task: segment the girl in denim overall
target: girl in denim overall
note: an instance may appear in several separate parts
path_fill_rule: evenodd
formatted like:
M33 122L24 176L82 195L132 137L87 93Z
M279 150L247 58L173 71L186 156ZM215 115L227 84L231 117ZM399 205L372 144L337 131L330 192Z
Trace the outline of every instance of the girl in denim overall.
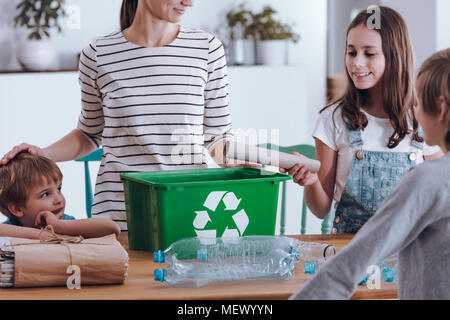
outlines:
M407 171L418 162L443 155L438 147L431 148L424 144L414 112L415 98L414 79L414 59L407 28L403 18L395 11L387 7L376 7L380 14L379 28L373 28L372 11L363 10L352 21L347 31L347 41L345 59L347 82L347 89L342 98L322 109L313 134L316 145L316 157L322 163L318 173L313 174L303 165L297 164L288 171L295 182L305 187L304 198L310 210L319 218L323 218L329 213L333 198L337 203L332 233L356 233L367 220L373 216L383 201L392 191Z

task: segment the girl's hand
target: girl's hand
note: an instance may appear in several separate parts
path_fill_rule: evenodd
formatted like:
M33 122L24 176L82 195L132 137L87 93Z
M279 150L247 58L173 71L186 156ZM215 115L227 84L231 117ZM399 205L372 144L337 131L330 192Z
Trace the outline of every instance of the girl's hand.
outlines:
M283 173L289 172L288 173L289 175L293 177L293 181L301 186L307 186L312 185L318 181L318 177L317 173L312 173L307 169L306 165L303 165L298 163L288 170L281 168L278 170ZM299 153L295 152L292 153L295 155L300 155Z
M36 215L35 220L35 226L38 227L44 227L48 225L52 225L54 228L60 219L58 216L49 211L41 211Z
M22 143L22 144L15 146L14 148L4 155L0 161L0 165L5 165L19 153L23 151L26 151L31 154L36 155L44 155L44 153L42 149L36 146L27 144L26 143Z

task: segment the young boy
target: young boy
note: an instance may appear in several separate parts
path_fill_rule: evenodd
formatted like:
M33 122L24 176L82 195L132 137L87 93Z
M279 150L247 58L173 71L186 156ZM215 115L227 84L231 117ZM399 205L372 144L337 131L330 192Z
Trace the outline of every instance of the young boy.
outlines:
M368 220L358 232L351 243L329 261L289 299L343 299L351 296L358 282L364 278L367 268L398 252L399 259L398 270L399 298L415 300L420 299L450 299L450 152L450 67L450 48L436 53L424 62L417 77L419 104L415 112L424 132L427 145L439 145L445 154L443 157L420 164L409 171L390 195L385 200L375 215Z
M76 236L80 235L86 238L102 237L114 233L118 239L120 232L119 226L114 222L106 219L96 218L75 220L75 218L64 213L65 207L65 198L61 192L62 174L57 165L50 159L40 156L27 153L20 153L5 165L0 167L0 211L9 218L0 227L0 236L39 239L40 228L51 224L56 234Z

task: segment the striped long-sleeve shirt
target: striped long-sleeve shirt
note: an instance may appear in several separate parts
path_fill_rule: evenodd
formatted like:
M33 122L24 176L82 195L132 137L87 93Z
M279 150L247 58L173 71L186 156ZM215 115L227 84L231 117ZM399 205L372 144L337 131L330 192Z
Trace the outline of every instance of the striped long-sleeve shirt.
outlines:
M123 189L120 177L120 172L129 172L161 170L203 168L207 166L205 159L206 147L220 138L226 136L231 128L231 120L228 99L228 85L227 68L223 45L218 39L204 31L188 29L180 25L179 33L173 43L160 47L143 47L127 41L121 31L93 40L81 53L79 67L79 79L82 95L82 108L78 123L78 129L88 136L96 147L103 146L103 156L97 178L91 215L106 217L118 223L122 232L126 232L127 228Z

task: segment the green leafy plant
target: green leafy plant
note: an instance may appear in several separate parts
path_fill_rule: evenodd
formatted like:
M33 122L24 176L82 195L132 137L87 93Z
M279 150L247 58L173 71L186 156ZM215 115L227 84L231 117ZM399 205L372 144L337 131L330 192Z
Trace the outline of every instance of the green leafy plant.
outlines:
M269 6L265 6L261 12L253 15L252 14L253 20L246 28L246 33L251 35L260 40L291 40L295 43L300 39L300 35L294 32L292 26L288 24L284 24L277 20L276 20L274 16L277 12Z
M248 31L248 27L253 21L253 14L250 10L246 9L246 8L244 3L239 5L238 9L232 9L226 13L226 17L228 25L230 29L230 39L237 39L241 37L245 39L252 35Z
M56 28L58 32L63 31L59 23L58 18L66 15L63 6L65 0L21 0L16 7L20 12L14 19L14 26L17 27L18 25L32 30L27 39L35 39L40 40L46 37L50 38L49 29Z

